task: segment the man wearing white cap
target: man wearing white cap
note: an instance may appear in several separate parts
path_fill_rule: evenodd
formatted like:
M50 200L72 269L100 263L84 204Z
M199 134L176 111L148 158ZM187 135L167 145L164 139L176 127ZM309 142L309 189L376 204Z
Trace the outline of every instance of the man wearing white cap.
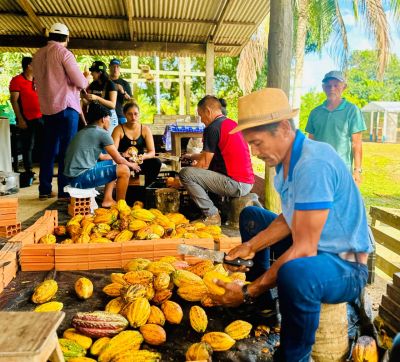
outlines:
M79 92L88 86L88 81L80 70L73 54L66 48L69 40L69 30L64 24L56 23L51 26L49 32L48 43L34 55L32 63L38 90L39 100L44 122L44 138L43 153L40 164L39 187L39 199L46 199L55 196L52 192L52 183L54 163L58 150L58 197L62 199L68 196L63 190L68 181L64 174L64 157L68 145L77 132L79 115L81 111Z
M321 303L332 304L353 301L359 296L366 283L368 274L367 263L368 253L372 251L368 236L366 213L360 193L344 163L332 147L328 144L307 139L299 130L295 130L292 118L296 115L298 110L292 110L284 92L280 89L266 88L239 99L239 121L232 133L241 131L253 154L264 161L268 166L277 168L274 184L281 198L282 213L278 215L258 207L246 207L240 215L240 230L243 244L228 252L228 258L253 259L254 263L246 278L252 283L241 286L236 283L217 281L218 285L225 288L225 294L214 298L217 304L234 307L244 303L251 303L257 298L268 295L271 288L277 286L282 319L280 348L275 352L274 361L308 362L319 322ZM270 265L270 252L276 260Z
M313 110L310 114L306 128L310 138L319 141L329 143L338 153L352 173L354 179L357 184L361 184L362 162L362 131L366 130L366 126L360 110L357 106L347 101L342 95L347 86L345 80L343 73L339 71L331 71L324 75L322 82L322 86L327 98L325 102Z

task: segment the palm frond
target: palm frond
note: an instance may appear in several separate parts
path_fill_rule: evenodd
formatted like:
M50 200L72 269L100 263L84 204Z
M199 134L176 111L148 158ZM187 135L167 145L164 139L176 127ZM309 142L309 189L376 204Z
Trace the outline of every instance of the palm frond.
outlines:
M400 19L400 0L383 0L383 4L386 6L390 6L389 7L393 12L394 17L398 22Z
M256 32L242 50L240 56L236 74L239 85L244 95L249 94L252 90L258 74L262 69L265 61L268 42L269 22L269 15L261 24Z
M377 79L382 79L390 57L390 45L389 24L381 0L364 0L359 5L359 9L365 19L367 26L367 30L369 30L376 44L376 48L378 53Z

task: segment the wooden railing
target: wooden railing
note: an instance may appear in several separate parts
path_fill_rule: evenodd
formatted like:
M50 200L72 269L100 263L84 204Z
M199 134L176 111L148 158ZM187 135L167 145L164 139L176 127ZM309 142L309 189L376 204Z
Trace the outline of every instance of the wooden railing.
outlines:
M381 207L370 207L371 225L371 230L376 242L376 255L375 266L390 277L392 277L395 273L400 272L400 209L387 208Z

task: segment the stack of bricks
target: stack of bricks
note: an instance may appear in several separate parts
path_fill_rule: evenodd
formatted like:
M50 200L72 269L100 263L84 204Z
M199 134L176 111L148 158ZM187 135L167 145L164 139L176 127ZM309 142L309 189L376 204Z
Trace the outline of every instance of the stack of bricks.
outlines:
M384 328L390 335L394 335L400 331L400 272L393 274L393 282L387 285L387 295L382 295L382 298L378 313L379 317L383 320L384 324ZM379 324L377 327L379 328Z
M16 252L11 244L7 243L0 251L0 294L6 286L15 278L18 268L17 258L16 256Z
M9 238L21 231L21 224L18 220L17 216L18 208L18 198L0 198L0 237Z
M71 197L70 203L68 206L68 214L72 217L79 214L84 215L90 214L91 212L91 198L89 197L83 198L79 198Z

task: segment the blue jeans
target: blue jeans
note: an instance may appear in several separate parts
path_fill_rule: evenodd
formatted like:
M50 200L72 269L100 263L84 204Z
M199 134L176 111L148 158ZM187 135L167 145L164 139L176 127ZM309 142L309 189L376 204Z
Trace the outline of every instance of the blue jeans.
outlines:
M43 134L44 142L42 152L42 156L40 164L39 187L39 194L44 195L52 193L52 182L54 167L54 163L58 150L58 197L63 197L67 196L62 189L68 184L68 180L64 173L64 161L66 150L70 142L77 132L78 126L79 115L77 111L71 108L66 108L65 110L53 115L43 115L44 127Z
M84 189L92 188L105 185L106 184L117 179L116 168L117 167L112 160L108 160L102 161L96 163L94 167L85 171L77 177L71 178L69 180L70 185L75 188Z
M366 265L344 261L335 254L319 252L317 256L300 258L289 261L282 265L278 272L277 282L280 310L282 316L281 333L281 339L280 343L285 361L290 362L308 361L315 338L315 333L318 326L321 303L334 304L353 301L357 299L367 282L368 270ZM240 230L243 242L248 240L267 227L278 216L270 211L256 207L251 206L244 209L240 216ZM256 253L254 260L255 264L250 273L249 280L260 275L269 268L272 257L277 258L291 245L291 238L287 237L269 248Z

